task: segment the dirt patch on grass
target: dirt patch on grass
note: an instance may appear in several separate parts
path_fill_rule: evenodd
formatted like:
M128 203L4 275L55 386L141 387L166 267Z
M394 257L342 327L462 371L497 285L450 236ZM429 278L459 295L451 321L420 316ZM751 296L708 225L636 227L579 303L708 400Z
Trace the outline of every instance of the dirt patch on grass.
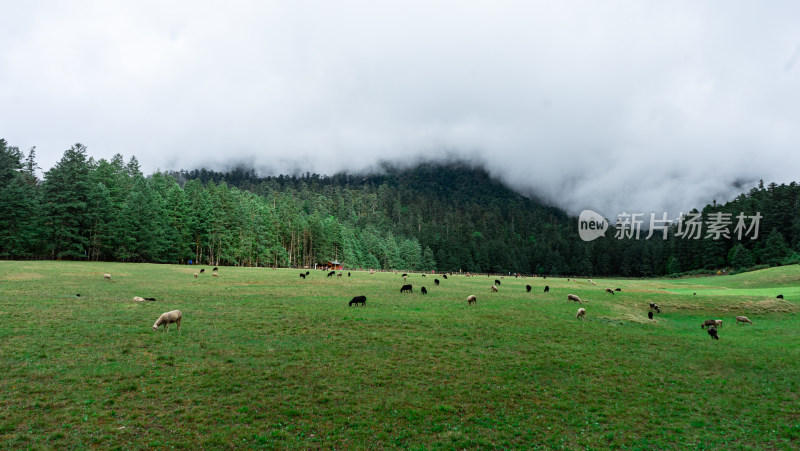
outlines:
M707 302L697 303L675 303L668 306L677 310L688 310L692 311L709 310L720 312L736 312L745 311L756 314L771 313L793 313L799 310L796 305L788 301L775 299L756 301L755 300L731 301L726 299L718 302L711 300Z
M39 280L43 278L42 274L29 272L25 272L23 273L12 273L5 276L1 279L8 281L16 281L35 280Z

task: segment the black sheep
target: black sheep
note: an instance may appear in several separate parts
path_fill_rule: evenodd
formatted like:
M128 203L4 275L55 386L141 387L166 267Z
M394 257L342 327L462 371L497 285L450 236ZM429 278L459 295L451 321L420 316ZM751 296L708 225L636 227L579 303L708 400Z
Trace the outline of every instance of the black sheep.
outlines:
M306 275L303 273L301 273L300 276L300 278L305 279Z
M449 278L448 277L447 274L444 274L443 277L445 279Z
M784 299L784 296L781 294L780 293L777 297L777 299Z
M212 271L218 271L218 267L214 267Z
M327 275L327 277L331 277L335 275L335 271L330 271Z
M306 273L306 276L310 275L310 272L308 271L306 271L305 275Z
M547 293L548 293L550 289L549 286L550 285L546 285L544 288L544 292Z
M356 296L349 302L349 306L360 304L364 307L366 302L366 297L364 296Z
M400 277L407 277L408 275L409 274L405 273Z
M608 287L605 291L608 293L609 293L613 295L615 294L615 292L609 288Z
M531 292L532 287L530 285L526 285L526 290L527 292Z
M619 288L616 288L615 291L619 292L623 291Z
M500 283L501 285L500 280L495 279L495 285L500 285Z
M421 292L423 295L427 294L427 292L426 287L422 286L424 287L421 287Z
M436 285L438 286L440 283L439 279L434 279L435 286Z
M147 301L157 301L157 299L155 298L150 297L146 298L143 298Z
M402 286L400 291L401 293L406 292L413 293L413 288L411 284L407 284Z
M719 339L717 332L717 329L714 327L709 327L708 332L712 339L720 340Z
M648 317L649 319L653 319L653 313L652 311L648 311Z
M349 271L348 273L348 277L351 277L351 273Z
M201 274L204 273L205 269L203 267L200 271Z

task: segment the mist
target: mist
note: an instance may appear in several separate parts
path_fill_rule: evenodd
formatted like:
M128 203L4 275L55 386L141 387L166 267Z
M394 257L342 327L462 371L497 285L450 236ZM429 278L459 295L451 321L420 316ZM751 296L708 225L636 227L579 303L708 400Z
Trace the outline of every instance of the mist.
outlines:
M83 143L94 158L137 157L144 171L229 167L233 161L254 167L260 174L362 172L378 167L381 161L410 166L422 161L457 159L483 165L490 173L524 194L536 196L573 214L588 208L612 218L623 211L676 213L731 198L761 180L785 183L797 178L800 167L800 64L800 29L795 24L800 9L794 1L751 4L676 2L649 5L638 2L360 2L230 2L220 5L191 2L139 2L128 4L85 2L53 3L32 1L5 7L6 25L0 33L0 138L24 150L36 145L37 161L46 171L74 142Z

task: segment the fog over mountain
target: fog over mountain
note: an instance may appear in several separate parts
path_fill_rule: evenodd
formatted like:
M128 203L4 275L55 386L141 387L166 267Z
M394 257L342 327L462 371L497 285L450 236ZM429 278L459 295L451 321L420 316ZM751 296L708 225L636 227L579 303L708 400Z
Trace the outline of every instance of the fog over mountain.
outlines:
M360 171L376 167L381 160L410 165L419 161L455 158L478 163L519 191L535 195L574 214L587 207L612 217L624 211L684 211L743 192L760 179L789 183L800 175L800 27L795 26L800 7L796 2L536 2L288 2L52 2L6 2L0 42L0 137L25 150L36 145L38 163L46 170L75 142L85 144L94 158L136 155L145 171L201 167L224 168L233 161L250 163L262 173Z

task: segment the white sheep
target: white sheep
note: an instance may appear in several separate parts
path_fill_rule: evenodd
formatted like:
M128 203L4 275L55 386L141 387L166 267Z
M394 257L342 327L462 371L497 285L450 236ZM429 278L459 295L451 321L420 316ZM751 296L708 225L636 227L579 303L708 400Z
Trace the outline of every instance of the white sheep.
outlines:
M212 276L216 278L217 277L219 277L217 272L212 272Z
M586 312L584 308L579 308L577 311L577 313L576 318L582 320L585 316Z
M180 331L180 325L182 317L182 312L178 310L174 310L172 311L163 313L159 317L153 326L153 332L157 330L159 326L164 325L164 332L168 330L169 324L173 323L177 323L177 330Z
M102 275L105 280L111 281L111 275L107 273Z
M198 278L198 273L194 273L194 278Z
M467 297L467 300L468 304L476 303L476 297L475 295L471 295Z
M133 297L133 301L139 302L143 302L146 300L143 298L138 296L134 296L136 297Z
M496 285L492 285L494 286L491 286L491 292L498 292L498 289Z
M577 295L573 294L569 294L567 298L568 298L569 301L573 301L577 302L582 303L581 299Z
M714 320L716 328L717 327L721 327L723 320L717 319L719 320Z

